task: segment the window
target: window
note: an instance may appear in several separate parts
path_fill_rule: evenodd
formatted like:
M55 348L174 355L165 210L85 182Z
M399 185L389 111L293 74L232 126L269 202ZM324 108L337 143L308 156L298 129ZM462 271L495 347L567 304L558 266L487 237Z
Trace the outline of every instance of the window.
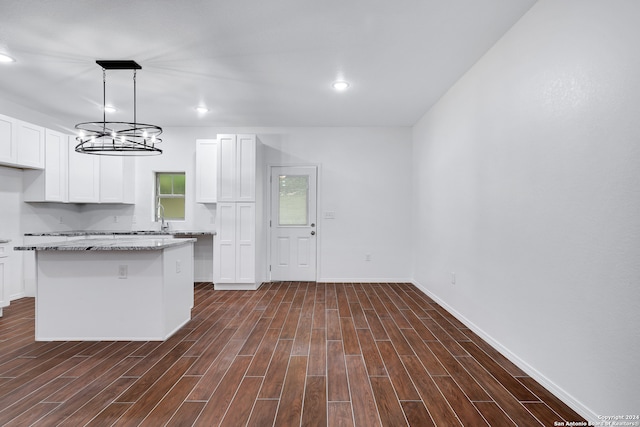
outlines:
M156 189L155 194L155 221L161 221L163 217L165 220L185 220L185 185L186 187L185 173L173 173L157 172L155 185Z

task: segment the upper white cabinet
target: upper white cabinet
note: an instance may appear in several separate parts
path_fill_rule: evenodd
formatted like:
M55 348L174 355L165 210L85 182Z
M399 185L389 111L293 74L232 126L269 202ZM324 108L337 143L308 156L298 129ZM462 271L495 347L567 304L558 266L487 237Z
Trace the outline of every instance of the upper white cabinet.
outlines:
M135 162L133 157L119 156L104 156L83 154L75 152L75 145L70 142L69 147L68 189L69 193L69 203L117 203L134 204L134 199Z
M45 148L45 165L44 170L25 170L23 174L24 198L25 202L114 203L134 204L135 159L131 157L119 156L102 156L82 154L75 152L75 137L46 129Z
M44 171L38 170L25 170L23 175L24 189L24 201L37 201L64 202L68 201L67 187L68 179L68 136L59 132L50 130L46 130L45 135L45 160Z
M68 153L68 186L69 202L74 203L99 203L100 158L98 156L83 154L75 152L75 145L70 141Z
M6 116L0 114L0 164L22 168L27 168L40 169L44 168L45 156L45 149L44 145L45 137L45 129L41 127Z
M45 128L25 122L19 122L18 129L17 165L25 167L40 169L44 168L45 162L45 151L44 147L45 135Z
M11 165L15 164L17 157L16 147L17 143L17 120L7 116L0 115L0 164L6 164Z
M257 147L255 135L218 135L218 189L217 200L220 202L255 202L256 198L255 190L256 188L256 157Z
M196 184L196 203L217 203L217 180L218 158L218 147L217 140L213 139L198 139L196 142Z
M100 203L134 203L134 179L135 167L134 158L123 156L99 156L99 168L100 172L99 179L99 199Z

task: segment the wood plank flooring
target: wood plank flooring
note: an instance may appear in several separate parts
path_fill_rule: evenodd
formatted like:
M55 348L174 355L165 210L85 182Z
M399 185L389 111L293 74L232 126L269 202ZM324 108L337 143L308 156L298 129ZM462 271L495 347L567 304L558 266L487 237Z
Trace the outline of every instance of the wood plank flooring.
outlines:
M192 320L166 342L34 342L34 298L14 300L0 319L0 426L243 426L483 426L553 426L555 421L585 421L411 284L326 284L288 282L264 284L258 291L214 291L211 283L196 283Z

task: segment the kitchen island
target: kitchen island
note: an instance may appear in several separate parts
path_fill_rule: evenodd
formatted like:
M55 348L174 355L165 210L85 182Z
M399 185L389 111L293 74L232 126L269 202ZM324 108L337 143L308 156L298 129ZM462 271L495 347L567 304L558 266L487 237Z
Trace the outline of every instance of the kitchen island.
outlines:
M35 337L37 341L100 340L165 340L190 320L193 303L193 239L165 238L116 238L87 239L46 243L15 247L14 250L34 250L36 255L36 286Z
M216 233L215 229L208 230L77 230L34 232L28 232L24 234L23 245L28 246L51 242L70 241L91 238L117 239L126 238L197 238L193 250L194 282L211 282L213 278L213 239ZM24 296L35 296L35 287L36 275L35 256L28 252L23 255L23 270Z

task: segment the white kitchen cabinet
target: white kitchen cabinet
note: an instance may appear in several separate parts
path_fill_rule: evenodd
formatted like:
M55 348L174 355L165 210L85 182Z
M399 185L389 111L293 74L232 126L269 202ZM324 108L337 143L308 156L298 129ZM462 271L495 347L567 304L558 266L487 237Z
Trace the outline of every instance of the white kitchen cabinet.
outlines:
M256 266L256 207L255 203L236 203L236 283L250 283L258 286L262 283L256 283L256 276L255 272Z
M121 203L130 204L134 203L135 160L131 157L121 156L104 156L83 154L75 152L75 145L70 141L68 155L68 201L72 203Z
M266 278L266 264L265 260L266 234L262 178L265 173L261 147L255 135L226 135L217 135L218 147L218 202L216 210L216 236L214 240L214 285L216 289L254 290L258 288Z
M32 169L43 169L45 156L44 150L45 128L6 116L0 114L0 164L21 168Z
M218 135L218 202L255 202L256 198L257 141L255 135Z
M256 203L232 203L217 203L217 223L214 253L214 283L216 289L256 289L262 282L256 279Z
M0 164L9 165L13 165L16 163L17 155L17 120L7 116L0 115Z
M72 203L99 203L100 177L100 161L99 156L83 154L75 152L75 145L70 141L68 153L68 200Z
M236 280L236 242L237 238L236 225L236 203L218 203L216 207L216 235L214 239L214 284L225 283L234 283Z
M99 197L100 203L121 203L134 204L134 195L135 165L133 157L119 156L99 156L99 167L100 171L99 178Z
M3 311L3 307L7 306L9 303L5 295L5 286L8 276L8 269L9 263L7 262L8 258L9 248L9 243L0 243L0 317L2 317Z
M43 169L45 164L45 149L44 145L45 137L45 128L43 127L20 121L18 125L17 165L22 167L39 169Z
M217 187L218 147L217 140L213 139L198 139L196 142L196 167L195 171L196 175L196 203L217 203Z
M24 191L24 200L28 202L64 202L68 201L68 135L50 130L46 130L45 135L45 165L44 170L25 170L23 175Z

